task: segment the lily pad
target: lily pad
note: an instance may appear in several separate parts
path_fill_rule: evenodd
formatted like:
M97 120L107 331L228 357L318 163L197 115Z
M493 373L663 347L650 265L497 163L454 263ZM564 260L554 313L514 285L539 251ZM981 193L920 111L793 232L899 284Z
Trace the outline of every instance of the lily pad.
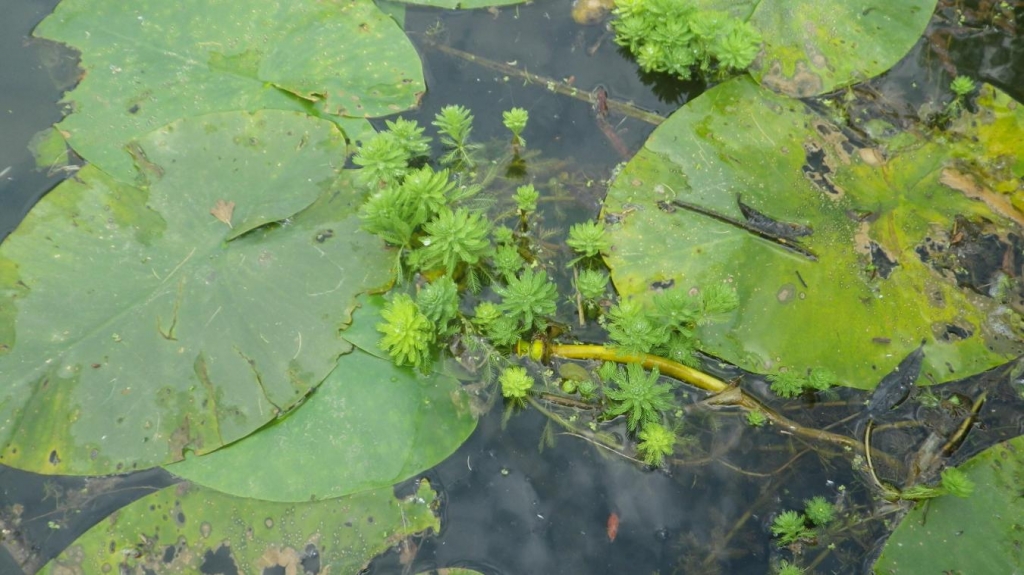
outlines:
M168 466L167 470L189 480L234 495L278 501L305 501L335 497L395 484L437 464L457 449L476 427L467 399L456 379L440 373L422 375L357 349L339 360L338 366L303 406L273 426L219 451ZM380 322L379 308L363 308L354 313L353 324L372 327Z
M65 0L36 28L34 35L68 44L82 52L83 80L65 98L74 111L58 125L76 152L114 176L127 181L134 176L131 159L123 148L129 141L177 119L214 112L269 109L313 111L312 104L325 114L357 116L380 116L411 108L425 89L419 57L400 27L369 0L354 0L340 4L307 1L243 0L213 4L202 0L168 3L143 0L128 7L99 0Z
M842 2L822 2L814 0L779 0L771 2L756 0L697 0L697 4L706 9L730 11L734 16L747 20L761 31L764 41L763 53L751 68L752 74L765 86L782 93L798 97L820 94L876 76L889 69L905 55L921 37L936 6L936 0L908 0L897 3L887 3L870 0L850 0Z
M988 86L979 100L980 112L960 118L955 130L944 134L906 132L890 148L874 147L840 129L800 102L763 90L748 79L736 79L713 88L662 123L612 184L604 211L614 245L607 260L621 295L647 297L655 290L673 284L693 291L714 282L730 282L738 292L741 307L721 324L702 330L701 341L707 351L755 372L826 367L836 372L842 384L869 389L924 340L923 373L933 382L985 371L1021 350L1013 330L1017 314L988 291L1008 259L1007 294L1020 293L1021 216L995 191L1022 174L1013 162L999 161L1000 171L983 169L996 163L971 141L972 125L986 125L1009 114L1020 118L1021 108ZM757 230L755 215L744 216L740 202L793 233L790 239ZM1002 121L1010 141L1022 141L1024 133L1010 130L1011 122ZM993 265L969 274L962 273L989 259ZM960 160L979 152L973 165Z
M251 115L236 112L185 119L150 134L132 146L147 186L128 187L90 165L44 197L0 248L0 380L0 463L47 474L106 474L150 467L182 459L185 451L205 453L242 438L292 408L331 372L339 356L352 348L336 332L349 321L355 295L390 282L390 270L375 265L384 257L380 241L360 231L356 211L361 200L348 188L328 189L344 159L344 139L332 123L295 113L271 111Z
M1016 573L1024 563L1024 548L1020 545L1024 528L1024 501L1019 490L1024 483L1024 436L988 448L959 467L975 485L973 493L967 498L944 496L917 506L906 515L888 541L875 567L875 572L881 575L897 575L907 573Z
M440 521L432 512L436 494L424 479L415 494L397 500L389 488L327 501L296 503L271 502L235 497L186 483L171 486L131 504L91 529L43 569L44 574L67 575L82 573L170 574L178 573L358 573L375 556L409 535L440 528Z

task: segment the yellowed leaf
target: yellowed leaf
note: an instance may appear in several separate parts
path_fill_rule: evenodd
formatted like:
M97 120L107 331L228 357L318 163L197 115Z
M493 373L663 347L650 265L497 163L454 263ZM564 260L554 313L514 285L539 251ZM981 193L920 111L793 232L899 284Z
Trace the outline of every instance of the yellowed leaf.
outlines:
M209 212L217 219L232 228L231 220L235 204L234 202L226 202L223 200L218 200L215 205Z

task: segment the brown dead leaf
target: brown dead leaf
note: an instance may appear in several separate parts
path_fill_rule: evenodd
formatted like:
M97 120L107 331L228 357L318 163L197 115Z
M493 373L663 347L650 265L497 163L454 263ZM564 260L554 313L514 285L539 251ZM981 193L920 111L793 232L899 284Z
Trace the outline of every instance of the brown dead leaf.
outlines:
M218 220L229 226L229 228L233 228L231 220L235 204L234 202L226 202L223 200L218 200L215 205L209 212Z

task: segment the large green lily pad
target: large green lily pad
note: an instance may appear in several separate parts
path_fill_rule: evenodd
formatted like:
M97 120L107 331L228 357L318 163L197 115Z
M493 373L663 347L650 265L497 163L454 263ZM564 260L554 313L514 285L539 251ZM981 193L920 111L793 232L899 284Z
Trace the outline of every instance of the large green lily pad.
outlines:
M332 123L295 113L270 111L256 114L225 113L180 120L132 144L147 186L135 189L89 166L48 194L0 247L0 415L0 463L41 473L98 475L145 468L182 459L185 452L205 453L242 438L293 407L327 376L350 345L338 336L338 329L349 322L354 295L389 282L390 269L374 265L385 257L380 241L360 231L356 211L361 200L348 188L328 189L344 159L344 139Z
M308 110L313 102L326 114L378 117L413 107L425 88L418 54L397 24L368 0L328 2L277 0L246 0L212 3L202 0L186 0L171 3L143 0L127 6L100 0L65 0L36 28L34 35L64 43L81 51L85 75L76 89L65 97L74 111L58 125L78 154L121 180L134 176L131 160L123 148L129 141L177 119L212 112L261 109Z
M762 32L765 46L761 56L752 67L752 73L762 84L779 92L798 97L804 97L823 93L876 76L889 69L905 55L921 37L936 6L936 0L907 0L896 3L888 3L871 0L846 0L842 2L823 2L816 0L777 0L770 2L755 0L697 0L697 4L707 9L727 10L737 17L748 20Z
M299 503L270 502L235 497L186 483L169 487L135 502L92 528L42 570L52 575L119 573L131 574L232 573L358 573L375 556L410 535L441 527L432 510L436 495L427 482L421 480L417 493L397 500L389 488L326 501Z
M999 122L1008 141L1024 141L1024 135L1007 116L1021 117L1021 108L988 86L981 94L978 114L965 116L947 136L905 133L886 150L860 143L801 103L760 88L748 79L737 79L714 88L688 104L658 128L612 184L605 208L614 244L607 261L621 295L648 297L654 289L673 283L688 290L727 280L739 291L740 308L722 323L701 332L705 350L757 372L825 366L836 372L843 384L868 389L925 340L924 381L941 381L989 369L1021 349L1012 329L1018 315L989 294L993 276L980 272L974 286L963 271L987 259L998 273L1005 257L1013 277L1020 278L1020 216L997 191L1024 175L1016 163L995 159L970 140L976 128ZM815 260L708 214L714 214L745 222L737 197L750 206L775 220L813 227L813 234L793 240L816 256ZM663 210L658 203L671 200L684 201L707 213L676 206ZM1020 293L1020 281L1007 276L1007 293ZM971 165L959 159L980 153Z
M390 359L381 359L358 349L340 359L337 367L303 406L273 426L219 451L168 466L169 471L192 481L234 495L278 501L304 501L334 497L395 484L437 464L457 449L475 428L475 420L470 413L468 400L456 379L440 373L421 375L410 369L395 367ZM352 324L373 327L380 322L379 304L356 311Z
M960 469L975 483L974 492L967 498L946 496L918 505L906 515L886 544L885 548L875 566L875 572L881 575L929 573L1018 573L1024 564L1024 499L1020 491L1024 483L1024 437L1018 437L988 449L963 464Z

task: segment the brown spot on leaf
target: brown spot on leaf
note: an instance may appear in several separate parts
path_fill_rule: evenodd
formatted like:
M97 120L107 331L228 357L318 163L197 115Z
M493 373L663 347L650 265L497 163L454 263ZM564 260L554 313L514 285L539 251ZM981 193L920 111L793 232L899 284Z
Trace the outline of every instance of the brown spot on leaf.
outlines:
M226 202L223 200L217 200L216 204L209 212L218 220L226 224L229 228L233 228L231 221L234 209L236 204L233 202Z

